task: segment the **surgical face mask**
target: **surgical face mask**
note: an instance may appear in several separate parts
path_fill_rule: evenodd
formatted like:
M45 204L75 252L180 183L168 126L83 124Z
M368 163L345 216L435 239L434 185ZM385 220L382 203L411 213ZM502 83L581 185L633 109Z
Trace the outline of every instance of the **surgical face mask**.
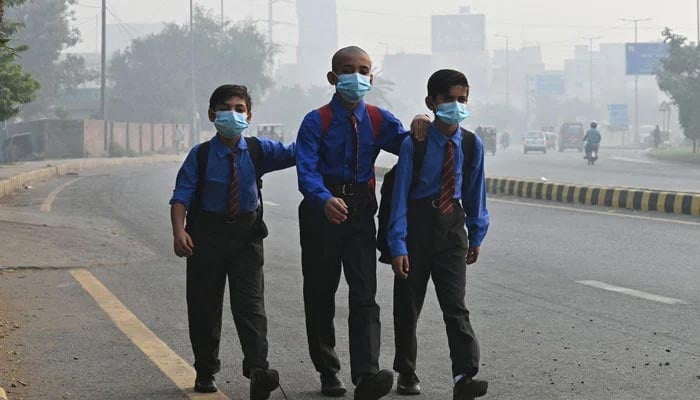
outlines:
M225 138L234 138L249 127L246 114L233 111L218 111L216 113L216 117L214 124L218 132Z
M336 86L338 93L347 101L351 103L356 103L362 100L366 94L370 91L371 88L370 77L357 73L352 74L343 74L338 76L338 82Z
M449 103L444 103L437 106L436 118L437 117L443 122L449 125L455 125L459 124L470 116L470 112L466 108L466 104L460 103L456 101Z

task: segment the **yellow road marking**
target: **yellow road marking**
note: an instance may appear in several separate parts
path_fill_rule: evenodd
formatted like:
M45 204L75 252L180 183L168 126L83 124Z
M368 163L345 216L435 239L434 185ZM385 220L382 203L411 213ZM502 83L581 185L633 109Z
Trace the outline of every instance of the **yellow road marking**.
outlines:
M616 188L617 189L613 189L613 193L612 206L616 208L620 208L620 200L621 190Z
M642 211L649 211L650 207L649 203L651 192L647 191L643 191L645 192L642 192L641 207Z
M122 332L180 389L191 399L222 400L230 399L220 392L209 394L196 393L192 390L196 374L193 368L183 359L172 350L132 313L96 278L88 270L71 270L71 274L91 296Z
M676 193L676 195L674 203L674 213L681 214L682 212L682 206L683 200L685 196L685 193Z
M8 398L6 393L4 389L2 388L0 388L0 400L7 400Z
M660 192L659 195L657 203L656 211L658 211L665 212L665 205L668 194L667 192Z
M691 205L691 214L694 216L700 216L700 196L694 196Z
M522 202L491 198L487 201L492 202L517 205L522 206L543 208L552 209L571 211L588 214L604 215L607 216L625 218L646 220L658 222L663 222L679 224L683 225L700 226L700 222L687 221L643 216L626 214L604 212L585 209L581 209L569 207Z
M42 203L40 210L41 212L45 212L47 213L51 211L52 205L56 198L59 193L68 186L76 182L82 178L76 178L62 184L54 189L46 198Z

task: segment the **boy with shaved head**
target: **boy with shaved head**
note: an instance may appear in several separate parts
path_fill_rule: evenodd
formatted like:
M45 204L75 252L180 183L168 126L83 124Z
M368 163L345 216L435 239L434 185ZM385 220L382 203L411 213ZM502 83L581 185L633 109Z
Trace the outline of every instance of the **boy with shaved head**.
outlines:
M341 396L347 391L338 376L340 363L335 351L335 333L333 320L335 315L335 297L342 270L349 287L349 338L352 382L356 385L354 399L374 400L385 396L393 387L393 372L379 369L380 333L379 307L376 302L376 229L374 217L376 210L374 163L381 149L397 155L408 132L392 113L364 102L363 98L370 90L373 81L371 57L359 47L351 46L339 50L332 58L332 69L327 75L327 81L337 89L330 103L307 114L301 125L297 139L297 165L299 188L304 197L299 210L307 336L311 358L321 378L322 393L327 396ZM414 135L423 138L428 134L429 117L421 115L413 120Z

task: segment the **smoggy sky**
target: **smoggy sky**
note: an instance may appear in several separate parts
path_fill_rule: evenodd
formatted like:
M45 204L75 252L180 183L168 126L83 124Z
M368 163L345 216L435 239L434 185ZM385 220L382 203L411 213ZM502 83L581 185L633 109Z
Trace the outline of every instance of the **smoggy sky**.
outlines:
M649 22L639 23L639 41L657 41L664 26L669 26L695 41L696 35L696 0L671 0L661 3L648 0L529 0L525 1L503 0L435 0L431 1L405 0L338 0L339 34L339 45L356 44L364 47L378 59L387 52L430 52L430 13L454 13L461 4L471 6L474 13L484 13L487 17L487 45L490 50L505 48L505 40L495 35L509 35L512 49L524 45L541 44L547 67L556 68L563 66L563 59L573 57L573 45L589 43L584 37L601 36L601 42L622 42L634 40L633 23L622 22L619 18L654 18ZM108 0L108 23L132 22L172 22L183 23L189 20L189 0ZM274 7L274 19L286 24L275 25L274 40L283 47L281 62L293 62L295 58L296 34L296 11L292 0L280 0ZM81 0L74 8L76 12L75 25L82 31L83 41L75 50L88 52L96 49L96 24L101 0ZM224 15L234 21L245 19L261 20L260 28L267 31L267 0L224 0ZM221 5L220 0L196 0L195 4L215 10L218 16Z

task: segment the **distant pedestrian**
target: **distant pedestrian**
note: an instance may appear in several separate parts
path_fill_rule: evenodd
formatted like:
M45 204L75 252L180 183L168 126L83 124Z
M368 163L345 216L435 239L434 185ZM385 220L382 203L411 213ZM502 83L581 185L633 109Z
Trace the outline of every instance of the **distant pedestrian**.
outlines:
M263 240L269 233L263 220L263 206L261 194L261 176L266 173L291 167L295 164L295 144L287 145L264 138L243 138L242 133L248 126L251 116L251 99L246 86L225 85L216 89L211 96L209 108L209 120L214 123L217 133L212 139L196 146L189 153L178 174L173 196L170 202L175 255L187 258L187 300L190 338L193 348L197 375L194 389L198 392L217 392L214 376L220 369L219 350L224 292L228 277L232 313L243 352L243 375L250 379L250 399L265 400L278 387L279 377L277 371L268 368L267 320L264 305Z
M660 146L661 140L661 132L658 125L656 125L656 126L652 133L653 137L654 148L658 148Z
M177 123L173 137L173 143L175 148L175 152L179 155L182 150L183 146L184 136L184 132L181 125Z
M465 303L467 265L476 263L489 225L489 214L486 208L486 189L484 167L484 144L479 136L461 128L460 124L470 115L466 107L469 91L468 80L460 71L441 70L434 73L428 81L428 96L424 102L436 115L426 142L418 142L410 138L405 139L401 147L392 198L392 207L388 240L395 275L394 288L395 369L399 374L397 388L398 394L411 395L420 394L419 378L416 373L417 347L416 329L430 278L434 284L446 328L454 381L453 400L472 400L487 393L488 383L474 378L479 371L480 350Z

